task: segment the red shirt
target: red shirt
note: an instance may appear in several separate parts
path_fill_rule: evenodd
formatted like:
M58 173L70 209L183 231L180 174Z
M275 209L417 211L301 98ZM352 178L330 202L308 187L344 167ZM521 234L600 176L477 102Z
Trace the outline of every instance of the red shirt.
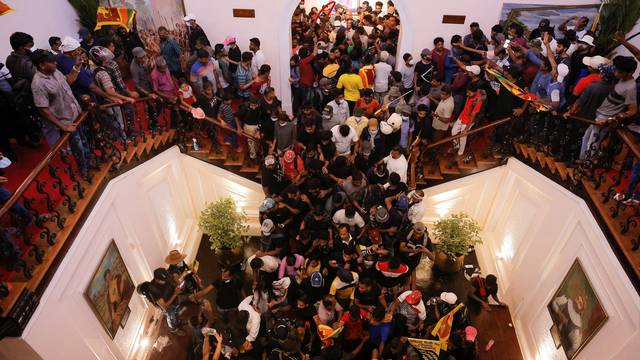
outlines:
M436 49L432 50L432 59L433 61L436 65L437 69L437 73L435 78L439 80L439 81L443 81L444 79L445 67L445 61L449 54L449 49L444 48L441 54L434 50Z
M316 55L310 55L305 58L300 60L299 66L300 70L300 78L299 83L305 86L311 87L314 83L315 79L315 74L312 66L312 62Z
M379 102L375 99L371 99L373 100L369 103L366 103L364 97L360 98L356 104L356 108L364 108L365 111L365 115L368 117L372 116L380 107L381 106Z
M347 340L353 340L360 339L362 335L364 328L364 324L367 314L366 310L361 308L360 313L361 319L357 320L352 320L348 312L344 313L340 320L344 325L344 338Z
M599 73L592 73L580 79L573 90L573 94L578 97L589 85L595 81L601 80L602 79Z
M462 124L467 125L471 124L471 114L479 112L483 105L483 100L479 99L481 95L480 91L477 91L472 97L468 97L465 103L463 110L458 118L461 120Z

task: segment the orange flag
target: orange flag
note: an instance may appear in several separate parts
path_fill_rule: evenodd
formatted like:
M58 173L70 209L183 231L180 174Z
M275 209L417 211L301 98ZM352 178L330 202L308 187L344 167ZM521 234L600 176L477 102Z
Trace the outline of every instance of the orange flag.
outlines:
M11 7L5 4L4 2L0 1L0 16L8 13L14 11Z
M97 22L95 30L99 29L103 26L123 26L129 32L129 26L133 20L135 14L135 10L126 8L102 7L98 7L97 14Z
M449 340L454 315L464 304L460 303L451 311L440 319L436 325L431 333L432 336L438 336L442 349L446 351L448 346L448 338Z

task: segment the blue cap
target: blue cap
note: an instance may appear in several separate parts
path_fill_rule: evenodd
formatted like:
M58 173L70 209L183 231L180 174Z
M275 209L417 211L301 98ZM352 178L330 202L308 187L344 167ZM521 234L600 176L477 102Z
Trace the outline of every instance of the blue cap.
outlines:
M409 205L409 201L407 197L403 195L397 201L397 206L401 209L407 209Z

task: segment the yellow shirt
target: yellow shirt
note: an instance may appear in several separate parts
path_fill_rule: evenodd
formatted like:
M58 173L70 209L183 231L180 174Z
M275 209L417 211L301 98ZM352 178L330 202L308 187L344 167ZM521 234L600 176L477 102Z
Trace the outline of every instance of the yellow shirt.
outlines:
M350 116L345 122L345 124L350 126L351 127L355 130L358 137L359 138L362 132L368 125L369 119L365 118L363 115L358 123L356 116Z
M344 89L345 100L350 101L358 101L360 97L360 91L364 88L363 84L362 79L359 75L355 74L344 74L340 76L337 85L337 89Z

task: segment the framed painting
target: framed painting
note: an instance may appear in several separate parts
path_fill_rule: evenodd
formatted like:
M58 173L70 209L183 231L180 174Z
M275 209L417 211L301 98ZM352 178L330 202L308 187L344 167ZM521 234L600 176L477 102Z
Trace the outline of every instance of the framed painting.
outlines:
M549 5L513 3L504 3L501 12L500 23L504 26L515 22L523 26L525 33L537 28L542 19L549 19L550 25L557 29L562 22L573 16L590 18L588 27L590 27L598 12L600 6L599 2L594 1L594 4L572 5ZM556 37L562 35L556 30Z
M133 282L114 240L111 240L107 249L93 275L85 291L85 297L94 313L111 338L114 338L124 318L128 316L128 305L135 289Z
M598 297L584 271L579 260L576 259L547 306L554 325L557 329L557 336L568 360L574 359L579 352L584 348L607 320L607 315Z
M159 27L163 26L168 30L170 34L180 45L182 49L189 49L188 36L188 30L186 24L183 20L186 14L183 0L100 0L100 6L123 7L136 10L135 22L139 36L144 44L147 51L153 54L158 54L160 49L159 45L160 41L157 31Z

